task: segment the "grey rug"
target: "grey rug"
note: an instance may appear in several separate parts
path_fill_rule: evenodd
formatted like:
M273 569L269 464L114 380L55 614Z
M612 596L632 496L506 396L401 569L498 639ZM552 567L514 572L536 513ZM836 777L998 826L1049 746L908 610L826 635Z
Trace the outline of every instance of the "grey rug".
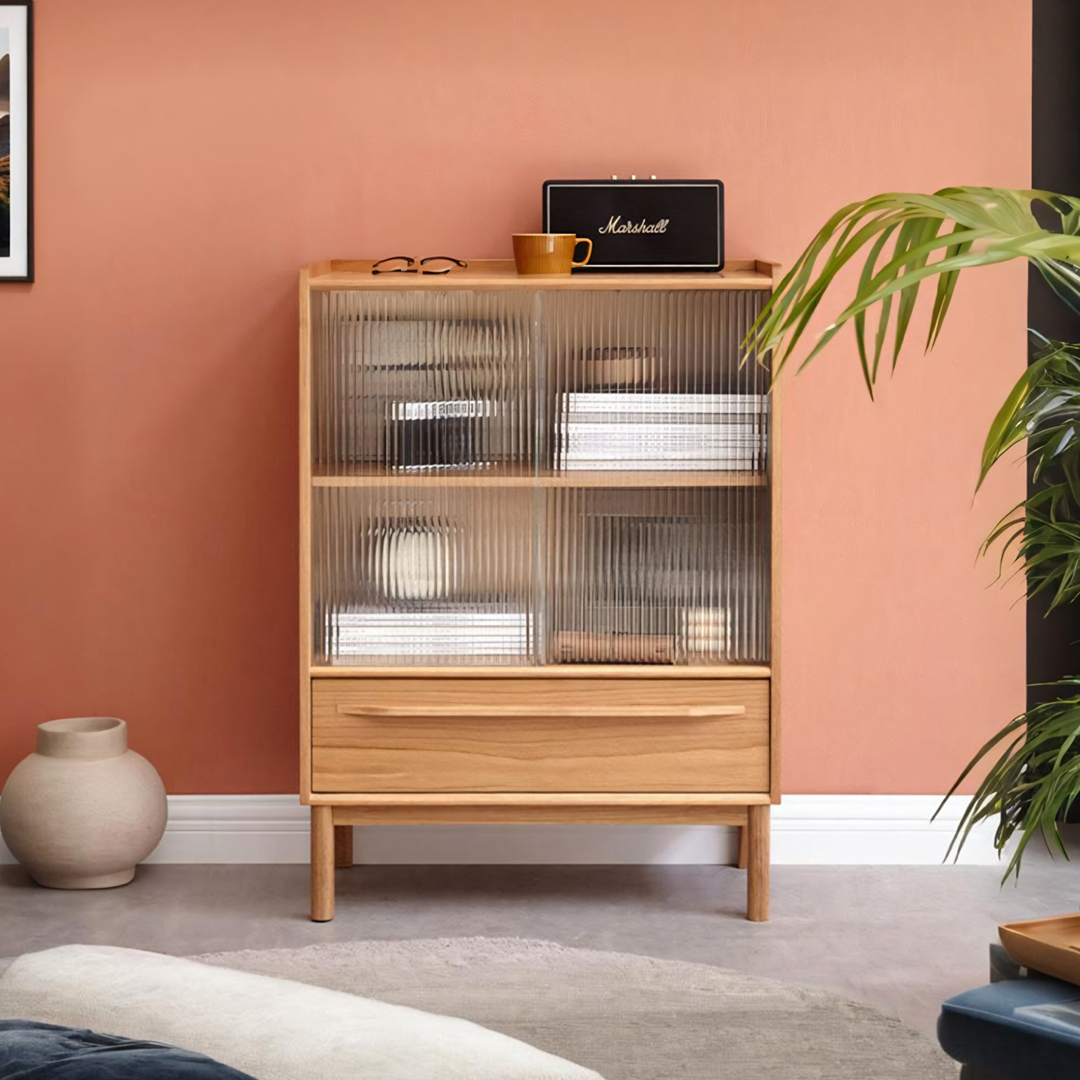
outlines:
M472 1020L589 1067L610 1080L956 1080L958 1069L928 1038L870 1007L822 990L795 986L709 966L660 960L634 955L568 948L549 942L508 938L462 938L327 944L300 948L208 954L193 958L203 962L281 977Z

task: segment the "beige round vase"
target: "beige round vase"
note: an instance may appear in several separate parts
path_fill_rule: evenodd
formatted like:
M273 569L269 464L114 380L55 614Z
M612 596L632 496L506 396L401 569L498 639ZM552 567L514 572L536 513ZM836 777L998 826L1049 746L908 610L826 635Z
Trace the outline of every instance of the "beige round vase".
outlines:
M12 853L39 885L63 889L105 889L130 883L137 865L153 851L163 835L167 817L165 787L153 766L142 756L128 749L127 722L115 718L90 717L54 720L38 725L37 750L15 767L0 795L0 833Z

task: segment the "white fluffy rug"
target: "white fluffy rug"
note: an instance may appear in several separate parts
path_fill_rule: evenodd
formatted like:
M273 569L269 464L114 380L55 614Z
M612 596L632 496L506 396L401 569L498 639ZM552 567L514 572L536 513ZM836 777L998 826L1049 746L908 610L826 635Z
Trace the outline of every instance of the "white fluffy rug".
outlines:
M704 965L666 961L634 955L568 948L544 941L497 938L465 938L326 944L293 949L222 953L193 957L208 963L287 978L471 1020L596 1070L609 1080L956 1080L958 1068L927 1038L870 1007L822 990L794 986Z

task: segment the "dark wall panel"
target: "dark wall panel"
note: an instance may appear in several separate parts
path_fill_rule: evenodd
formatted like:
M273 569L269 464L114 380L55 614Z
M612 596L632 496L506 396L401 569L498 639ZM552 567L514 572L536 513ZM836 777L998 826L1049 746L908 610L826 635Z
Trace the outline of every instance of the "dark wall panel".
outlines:
M1076 0L1033 0L1032 111L1032 183L1035 188L1080 196L1080 139L1077 135L1077 119L1080 115L1080 2ZM1080 603L1048 614L1044 603L1037 599L1027 606L1027 658L1029 683L1035 684L1080 672ZM1029 325L1048 337L1080 343L1080 318L1057 299L1036 271L1029 272ZM1029 705L1041 700L1038 686L1033 686L1029 692Z

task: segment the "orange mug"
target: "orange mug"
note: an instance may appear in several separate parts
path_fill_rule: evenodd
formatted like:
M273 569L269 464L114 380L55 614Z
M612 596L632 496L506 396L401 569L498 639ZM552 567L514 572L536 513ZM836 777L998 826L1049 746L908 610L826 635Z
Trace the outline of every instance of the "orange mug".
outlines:
M513 234L512 239L516 267L518 275L567 275L574 268L586 265L591 257L593 245L591 239L578 237L574 234L531 233L527 234ZM585 257L582 261L573 261L577 243L586 243L588 247Z

